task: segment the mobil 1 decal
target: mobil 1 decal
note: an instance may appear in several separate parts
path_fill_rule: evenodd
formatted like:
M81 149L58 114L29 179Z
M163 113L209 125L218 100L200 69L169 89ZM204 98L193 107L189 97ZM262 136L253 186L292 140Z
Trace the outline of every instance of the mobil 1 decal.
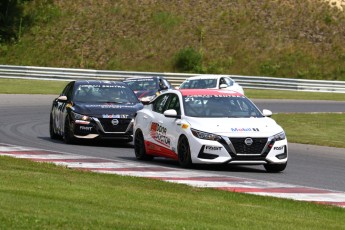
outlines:
M171 142L169 137L167 137L167 128L155 122L152 122L151 125L150 130L150 134L153 139L160 143L169 147L170 147Z
M238 128L231 128L231 132L258 132L260 131L259 128L246 128L240 127Z

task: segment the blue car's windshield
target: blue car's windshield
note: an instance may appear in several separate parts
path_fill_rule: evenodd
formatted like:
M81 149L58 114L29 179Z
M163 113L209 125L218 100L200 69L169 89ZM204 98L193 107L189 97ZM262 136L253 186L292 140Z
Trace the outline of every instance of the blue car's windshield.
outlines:
M128 104L139 103L137 98L131 89L125 86L121 85L112 85L92 84L94 85L88 84L83 85L78 85L74 93L73 100L80 102L97 102L101 103L104 102L124 104Z

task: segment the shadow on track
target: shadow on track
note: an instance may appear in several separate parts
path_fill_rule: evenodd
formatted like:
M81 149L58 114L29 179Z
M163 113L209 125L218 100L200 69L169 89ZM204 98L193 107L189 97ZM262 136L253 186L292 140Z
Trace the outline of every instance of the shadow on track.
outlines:
M120 140L116 141L112 140L85 140L82 139L78 140L74 143L68 145L73 145L78 146L78 145L87 146L91 146L108 147L129 148L133 148L133 142L123 142ZM38 137L38 138L46 141L55 143L59 144L60 143L64 145L67 145L63 141L61 137L61 139L57 139L55 140L45 136L46 137Z

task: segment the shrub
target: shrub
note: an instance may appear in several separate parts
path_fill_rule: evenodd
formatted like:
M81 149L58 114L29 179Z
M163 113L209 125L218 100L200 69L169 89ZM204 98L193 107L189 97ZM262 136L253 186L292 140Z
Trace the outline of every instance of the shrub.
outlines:
M199 72L202 68L202 54L194 49L190 47L188 47L181 50L177 53L175 57L174 66L178 71L187 72Z

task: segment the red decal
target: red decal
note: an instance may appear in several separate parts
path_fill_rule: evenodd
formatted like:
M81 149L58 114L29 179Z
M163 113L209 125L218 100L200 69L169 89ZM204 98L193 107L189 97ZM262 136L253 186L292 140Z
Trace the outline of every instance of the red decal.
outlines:
M163 147L149 141L145 141L145 146L147 154L157 156L165 157L170 158L176 160L178 160L177 154L171 150L167 148Z

